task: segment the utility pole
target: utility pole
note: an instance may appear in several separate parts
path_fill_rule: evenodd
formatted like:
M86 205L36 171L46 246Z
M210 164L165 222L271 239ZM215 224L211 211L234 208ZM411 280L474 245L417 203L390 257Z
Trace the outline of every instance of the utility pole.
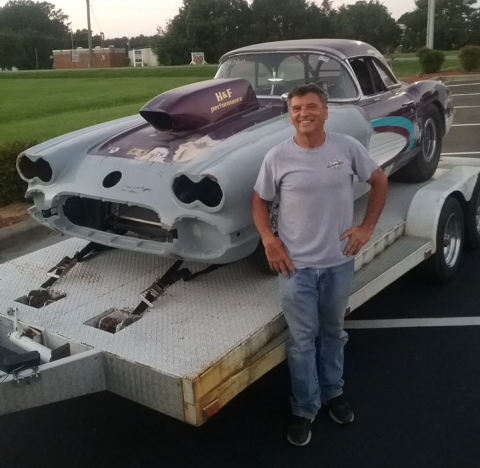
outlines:
M428 0L427 26L426 48L427 47L433 50L434 44L434 28L435 6L435 0Z
M92 39L91 29L90 16L90 4L89 0L86 0L87 10L87 19L88 37L89 57L89 68L93 68L93 60Z

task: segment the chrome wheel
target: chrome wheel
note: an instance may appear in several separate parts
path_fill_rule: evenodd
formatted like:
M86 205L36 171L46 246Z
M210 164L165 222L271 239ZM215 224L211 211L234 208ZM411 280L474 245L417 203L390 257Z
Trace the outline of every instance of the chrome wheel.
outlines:
M445 263L448 267L452 267L456 265L460 255L462 244L462 221L458 215L454 212L450 213L446 223L443 239L443 252Z
M438 138L437 131L437 127L434 118L430 117L425 121L424 125L422 137L422 152L424 159L428 162L432 161L436 157L437 139Z
M439 216L436 235L436 251L434 255L427 260L425 267L431 279L436 282L444 282L449 280L455 273L458 270L465 239L464 212L461 204L455 197L451 196L445 200Z

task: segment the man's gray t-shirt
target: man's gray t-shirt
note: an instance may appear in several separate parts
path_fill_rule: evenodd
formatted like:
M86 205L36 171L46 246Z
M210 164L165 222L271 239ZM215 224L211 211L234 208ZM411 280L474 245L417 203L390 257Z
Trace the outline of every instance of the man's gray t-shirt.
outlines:
M328 132L324 144L317 148L309 149L301 147L291 138L272 148L265 157L254 189L263 200L272 201L278 196L279 205L278 222L278 234L297 269L310 267L323 268L339 265L352 260L343 253L348 240L340 240L341 235L353 225L353 192L354 174L361 181L368 181L378 166L365 149L357 140L345 135Z

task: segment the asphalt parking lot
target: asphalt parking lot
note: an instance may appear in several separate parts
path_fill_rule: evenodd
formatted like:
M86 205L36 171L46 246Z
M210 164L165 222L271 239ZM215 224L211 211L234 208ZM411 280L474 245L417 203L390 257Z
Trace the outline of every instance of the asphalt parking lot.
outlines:
M316 420L311 444L303 449L290 446L284 438L285 419L288 413L288 379L285 365L279 366L241 394L203 427L194 428L111 394L102 393L0 417L0 467L132 467L155 466L178 467L269 467L416 468L467 468L480 466L479 404L480 372L478 361L480 349L480 251L465 253L458 275L447 286L424 284L418 270L413 270L353 313L351 320L363 323L361 327L350 330L350 340L346 352L346 392L357 413L355 424L339 428L322 413ZM456 108L454 125L444 142L442 157L480 159L480 80L451 82Z
M480 158L480 80L473 80L469 81L457 81L448 83L454 97L455 109L455 116L453 126L444 142L443 149L443 155L448 156L473 157Z

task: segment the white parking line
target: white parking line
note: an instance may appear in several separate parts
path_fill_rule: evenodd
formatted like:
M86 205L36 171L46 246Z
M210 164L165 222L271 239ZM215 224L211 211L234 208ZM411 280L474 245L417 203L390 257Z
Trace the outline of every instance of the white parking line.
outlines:
M466 93L464 94L452 94L452 97L465 96L469 96L480 95L480 93Z
M473 86L480 85L480 83L469 83L465 84L453 84L451 85L449 84L446 86L451 87L468 86Z
M452 127L457 127L474 126L480 126L480 123L468 123L466 124L453 124Z
M480 317L447 317L445 318L423 318L401 319L390 319L368 320L345 320L345 329L374 329L399 328L439 327L466 326L480 326Z
M455 106L455 109L461 109L476 108L480 108L480 105L467 105L465 106Z
M441 153L442 156L462 155L480 155L480 151L476 151L478 152L457 152Z

